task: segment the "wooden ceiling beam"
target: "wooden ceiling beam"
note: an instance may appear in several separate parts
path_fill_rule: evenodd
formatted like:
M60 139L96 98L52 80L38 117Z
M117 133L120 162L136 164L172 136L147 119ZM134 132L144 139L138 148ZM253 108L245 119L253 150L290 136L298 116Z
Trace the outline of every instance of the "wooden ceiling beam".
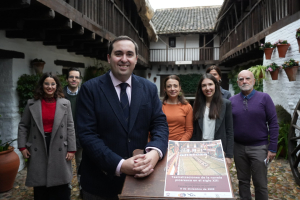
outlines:
M30 6L31 2L31 0L3 0L5 1L1 1L1 4L0 11L11 10L13 10L22 9Z
M24 59L25 58L25 54L21 52L14 51L8 50L0 49L0 59L7 59L16 58L20 58Z

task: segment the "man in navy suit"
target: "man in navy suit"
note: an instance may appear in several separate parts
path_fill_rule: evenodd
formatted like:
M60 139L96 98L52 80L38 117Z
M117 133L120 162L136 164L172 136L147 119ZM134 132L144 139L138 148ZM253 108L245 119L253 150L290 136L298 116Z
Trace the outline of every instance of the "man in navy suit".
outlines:
M111 42L108 51L107 59L111 66L111 71L101 76L88 81L83 84L77 98L77 127L78 134L83 150L82 162L80 166L81 178L81 185L83 189L83 199L118 199L118 194L120 194L124 181L126 175L131 175L137 178L145 177L152 173L156 164L166 153L168 140L168 127L165 116L162 110L156 86L152 83L145 79L132 74L138 59L138 46L132 39L126 36L120 36ZM136 149L144 149L146 154L132 156L132 152ZM148 142L148 135L150 131L152 141Z

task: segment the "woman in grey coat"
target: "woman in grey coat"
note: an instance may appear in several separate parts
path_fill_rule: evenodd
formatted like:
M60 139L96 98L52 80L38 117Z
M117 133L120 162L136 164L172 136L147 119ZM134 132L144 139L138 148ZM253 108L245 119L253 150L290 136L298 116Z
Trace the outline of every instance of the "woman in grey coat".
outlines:
M39 80L33 99L29 99L18 127L18 146L24 158L28 159L26 186L34 187L34 199L37 200L61 200L70 199L70 189L68 186L72 179L72 172L71 161L74 157L76 150L75 134L70 102L64 98L60 82L56 76L49 73L44 73Z
M193 110L194 122L194 129L191 141L202 141L221 140L224 152L225 152L225 160L229 167L230 167L232 163L233 153L233 140L234 142L233 133L233 126L231 106L231 102L228 100L223 98L221 93L219 84L217 80L213 75L209 74L204 74L200 80L198 86Z
M217 66L214 65L210 66L208 69L207 67L206 73L210 73L211 74L216 78L220 85L221 85L222 80L221 79L222 76L220 68ZM222 95L223 98L228 99L231 97L231 93L228 91L224 89L220 86L220 88Z

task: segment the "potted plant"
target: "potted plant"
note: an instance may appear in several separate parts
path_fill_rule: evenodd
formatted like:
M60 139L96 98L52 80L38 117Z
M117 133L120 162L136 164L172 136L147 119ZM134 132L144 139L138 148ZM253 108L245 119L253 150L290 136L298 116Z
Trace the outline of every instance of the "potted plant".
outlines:
M37 59L37 58L31 61L31 67L33 67L36 73L37 74L41 75L43 72L44 67L45 63L46 62L41 59Z
M288 135L290 127L290 124L288 123L280 122L279 124L279 128L278 143L277 141L278 146L276 155L276 159L277 159L279 155L283 156L286 160L288 156Z
M299 49L299 53L300 51L300 29L299 27L296 31L296 38L298 43Z
M272 59L271 58L271 57L274 47L274 45L269 42L264 43L266 44L261 44L260 50L263 50L264 51L266 60Z
M299 65L299 61L295 61L294 59L290 59L289 61L284 62L284 64L282 64L282 66L286 73L288 77L289 81L296 81L296 77Z
M266 66L261 65L257 65L255 66L254 66L248 69L248 70L252 72L256 80L256 84L258 84L261 82L259 81L265 79Z
M11 143L16 140L16 139L11 141L3 143L1 139L0 142L0 192L4 192L9 190L12 189L14 182L15 178L17 174L20 162L19 157L14 151L14 147L10 146Z
M278 80L278 76L279 70L281 67L279 66L274 62L272 63L266 67L266 71L270 73L272 80Z
M275 47L277 47L279 56L281 58L285 58L286 53L290 45L287 41L288 40L279 40L272 45Z

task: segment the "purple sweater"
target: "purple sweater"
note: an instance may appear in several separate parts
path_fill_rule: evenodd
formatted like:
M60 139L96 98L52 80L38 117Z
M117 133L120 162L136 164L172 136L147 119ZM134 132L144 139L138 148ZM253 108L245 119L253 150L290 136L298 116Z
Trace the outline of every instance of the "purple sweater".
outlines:
M270 141L268 149L277 152L277 143L279 131L279 126L278 126L276 110L273 102L271 98L268 94L256 91L252 97L247 101L248 107L246 111L245 106L243 103L243 99L241 93L234 96L229 99L232 103L233 126L234 130L234 140L238 143L247 146L258 146L268 144L268 135L270 135Z

